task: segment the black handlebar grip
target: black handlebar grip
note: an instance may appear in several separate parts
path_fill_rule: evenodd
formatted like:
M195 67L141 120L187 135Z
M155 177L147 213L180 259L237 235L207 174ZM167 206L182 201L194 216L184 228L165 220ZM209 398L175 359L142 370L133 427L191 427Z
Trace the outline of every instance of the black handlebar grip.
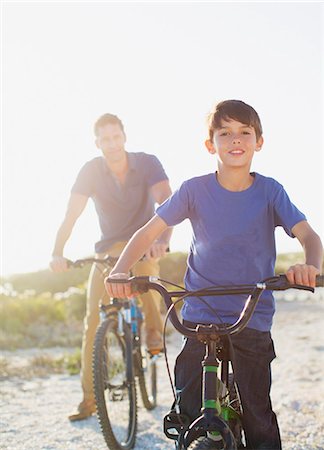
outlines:
M125 284L130 282L132 280L129 278L120 278L106 277L105 280L105 282L120 284Z

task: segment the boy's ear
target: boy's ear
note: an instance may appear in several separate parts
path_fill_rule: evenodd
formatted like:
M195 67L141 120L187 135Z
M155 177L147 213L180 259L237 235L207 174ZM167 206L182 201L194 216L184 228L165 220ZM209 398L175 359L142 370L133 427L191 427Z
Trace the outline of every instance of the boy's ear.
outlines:
M215 150L213 142L209 139L208 138L205 142L205 145L207 149L210 154L215 154L216 152L216 148Z
M99 143L98 139L95 139L95 144L98 149L100 149L99 144Z
M261 135L257 142L255 151L260 151L263 145L264 141L263 137Z

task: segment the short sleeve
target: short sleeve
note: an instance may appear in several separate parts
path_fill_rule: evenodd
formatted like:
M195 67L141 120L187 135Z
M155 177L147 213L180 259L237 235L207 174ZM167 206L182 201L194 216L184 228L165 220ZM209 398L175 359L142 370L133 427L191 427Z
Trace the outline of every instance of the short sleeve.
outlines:
M187 183L188 182L184 182L179 189L174 192L168 199L157 208L156 213L160 217L166 222L168 226L173 226L180 223L184 220L190 217L190 196Z
M146 162L145 166L146 168L146 173L147 185L150 187L162 181L167 180L168 180L168 178L164 169L161 163L157 157L153 155L146 155Z
M78 174L75 182L72 187L71 192L83 195L90 197L94 194L94 178L95 180L94 171L94 167L88 161L81 169Z
M295 237L291 231L292 228L298 223L304 220L306 220L306 216L292 203L288 195L282 186L278 182L275 190L274 201L274 214L275 226L280 226L284 228L286 233L291 237Z

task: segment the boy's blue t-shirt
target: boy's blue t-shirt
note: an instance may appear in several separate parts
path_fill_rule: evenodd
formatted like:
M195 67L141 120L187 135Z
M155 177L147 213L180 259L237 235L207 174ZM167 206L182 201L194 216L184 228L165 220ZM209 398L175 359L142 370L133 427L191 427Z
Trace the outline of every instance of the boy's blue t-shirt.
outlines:
M185 285L188 290L194 290L214 285L230 285L255 283L273 275L276 255L274 230L281 225L289 236L294 237L291 230L294 225L306 218L291 202L282 185L273 179L255 173L251 174L255 177L253 184L246 190L239 192L228 191L219 184L214 173L186 180L177 191L157 209L157 213L170 227L177 224L188 218L192 224L193 234L185 279ZM214 313L198 298L187 298L182 309L182 315L185 320L197 323L234 323L242 310L247 296L203 297L213 309ZM270 330L275 307L272 293L265 290L247 327L263 331Z

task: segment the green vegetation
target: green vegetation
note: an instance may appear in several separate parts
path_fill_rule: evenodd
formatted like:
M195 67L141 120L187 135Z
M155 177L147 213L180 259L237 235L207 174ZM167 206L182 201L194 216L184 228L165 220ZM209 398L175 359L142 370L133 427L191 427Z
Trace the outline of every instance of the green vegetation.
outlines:
M86 299L86 282L90 268L86 267L82 269L74 269L62 274L54 274L49 271L18 275L3 279L0 288L0 349L11 349L35 347L43 348L57 346L80 347ZM160 263L161 269L161 278L169 280L177 284L182 284L186 266L187 254L179 252L168 254ZM279 255L276 268L276 273L282 273L291 265L302 260L302 253L293 253L289 254ZM71 369L78 371L78 356L74 362L70 361Z
M278 255L276 263L275 272L278 274L283 273L291 266L299 262L300 263L304 261L304 257L302 252L298 253L290 253L282 254Z
M37 295L46 292L53 294L59 292L65 292L72 286L78 287L84 284L88 277L90 269L90 265L83 268L75 268L63 273L52 273L49 269L36 272L13 275L1 280L1 284L8 283L14 291L21 293L31 290Z
M51 295L50 293L45 293L37 295L30 291L18 294L17 292L4 288L0 294L0 349L28 348L37 346L42 348L56 346L81 346L82 320L85 313L85 288L75 288L71 287L64 293Z
M3 379L14 376L22 378L42 377L46 376L50 373L67 373L71 375L79 373L81 364L81 353L79 348L72 353L67 353L60 356L52 356L46 353L35 356L25 361L23 365L15 364L9 359L11 358L0 357L0 380Z

